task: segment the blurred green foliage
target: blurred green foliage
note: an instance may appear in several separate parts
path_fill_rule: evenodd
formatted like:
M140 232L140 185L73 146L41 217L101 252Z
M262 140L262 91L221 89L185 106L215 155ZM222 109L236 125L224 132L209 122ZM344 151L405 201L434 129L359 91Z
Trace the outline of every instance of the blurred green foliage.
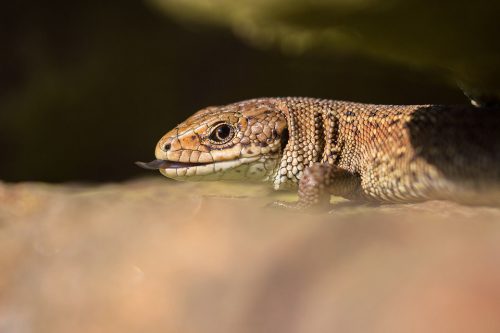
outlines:
M500 30L500 2L488 0L438 0L268 0L150 0L174 16L196 21L204 20L230 26L237 34L261 46L276 45L289 52L328 52L335 53L344 50L408 64L432 69L446 76L452 81L459 81L474 89L494 93L500 96L500 45L498 41Z
M384 21L375 14L388 16L386 7L374 7L380 1L346 1L340 8L341 2L311 1L305 2L291 1L285 6L278 0L234 1L164 1L161 7L135 0L91 0L38 2L34 0L21 0L4 4L0 14L0 42L0 179L11 181L24 180L63 181L104 181L119 180L148 173L133 165L134 160L152 160L155 143L161 135L197 109L210 105L223 104L254 97L296 95L384 103L468 103L459 90L447 84L442 70L448 63L441 64L439 71L421 71L416 65L429 64L433 58L427 52L424 38L406 40L406 48L398 45L395 33L407 34L411 31L434 34L427 18L412 18L407 29L402 26L403 19ZM487 47L498 47L475 42L481 51L476 54L479 63L491 64ZM236 33L259 44L256 48L235 37L227 25ZM418 51L414 61L403 61L410 48ZM453 41L442 47L448 54L457 49ZM388 46L402 51L386 57ZM348 17L356 17L373 17L357 23ZM391 63L384 59L401 59L399 63ZM378 31L372 26L376 23L382 26ZM157 8L166 8L169 16ZM329 26L329 16L336 26Z

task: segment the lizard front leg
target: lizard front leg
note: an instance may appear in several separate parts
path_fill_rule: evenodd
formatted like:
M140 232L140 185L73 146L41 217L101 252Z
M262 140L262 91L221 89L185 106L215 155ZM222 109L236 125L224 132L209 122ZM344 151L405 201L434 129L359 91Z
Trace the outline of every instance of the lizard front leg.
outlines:
M299 182L298 197L298 201L294 202L287 202L279 201L272 204L275 207L289 208L303 210L309 209L323 211L329 209L330 205L330 194L354 199L359 197L360 183L359 176L337 166L333 165L319 163L315 163L305 169L302 177Z

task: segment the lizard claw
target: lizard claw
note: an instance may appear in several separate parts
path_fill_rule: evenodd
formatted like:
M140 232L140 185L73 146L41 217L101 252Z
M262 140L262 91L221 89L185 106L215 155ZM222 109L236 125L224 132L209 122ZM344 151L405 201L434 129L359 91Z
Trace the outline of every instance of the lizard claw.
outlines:
M266 205L265 208L270 209L278 209L282 210L287 209L299 209L297 203L297 202L278 201L274 201Z
M275 201L270 203L265 206L266 209L271 209L286 210L295 211L303 213L324 213L328 212L332 208L330 204L326 206L324 205L312 205L310 206L304 205L299 201L290 202L286 201Z

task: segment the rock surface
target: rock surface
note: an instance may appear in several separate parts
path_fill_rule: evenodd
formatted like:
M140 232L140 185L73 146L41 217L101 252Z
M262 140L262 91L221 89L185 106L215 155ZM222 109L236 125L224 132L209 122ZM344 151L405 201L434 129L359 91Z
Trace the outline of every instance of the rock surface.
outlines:
M0 184L0 332L332 332L498 332L500 328L500 208L469 207L447 202L428 202L419 204L366 207L338 201L333 213L315 216L261 209L266 203L276 198L266 187L241 185L175 183L158 179L97 186L51 185L40 183Z

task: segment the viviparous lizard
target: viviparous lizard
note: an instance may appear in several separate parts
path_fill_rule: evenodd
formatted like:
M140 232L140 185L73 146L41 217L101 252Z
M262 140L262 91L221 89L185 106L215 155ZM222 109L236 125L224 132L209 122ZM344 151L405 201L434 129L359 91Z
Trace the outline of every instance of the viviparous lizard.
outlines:
M331 194L354 200L382 202L413 202L431 199L448 199L481 204L500 204L500 110L492 108L477 108L470 106L402 105L377 105L309 98L285 98L260 98L201 110L163 136L157 144L155 154L157 160L147 163L137 162L141 166L158 170L169 178L184 180L230 180L263 181L272 183L275 189L298 189L299 200L294 203L277 203L283 206L305 209L328 207Z

